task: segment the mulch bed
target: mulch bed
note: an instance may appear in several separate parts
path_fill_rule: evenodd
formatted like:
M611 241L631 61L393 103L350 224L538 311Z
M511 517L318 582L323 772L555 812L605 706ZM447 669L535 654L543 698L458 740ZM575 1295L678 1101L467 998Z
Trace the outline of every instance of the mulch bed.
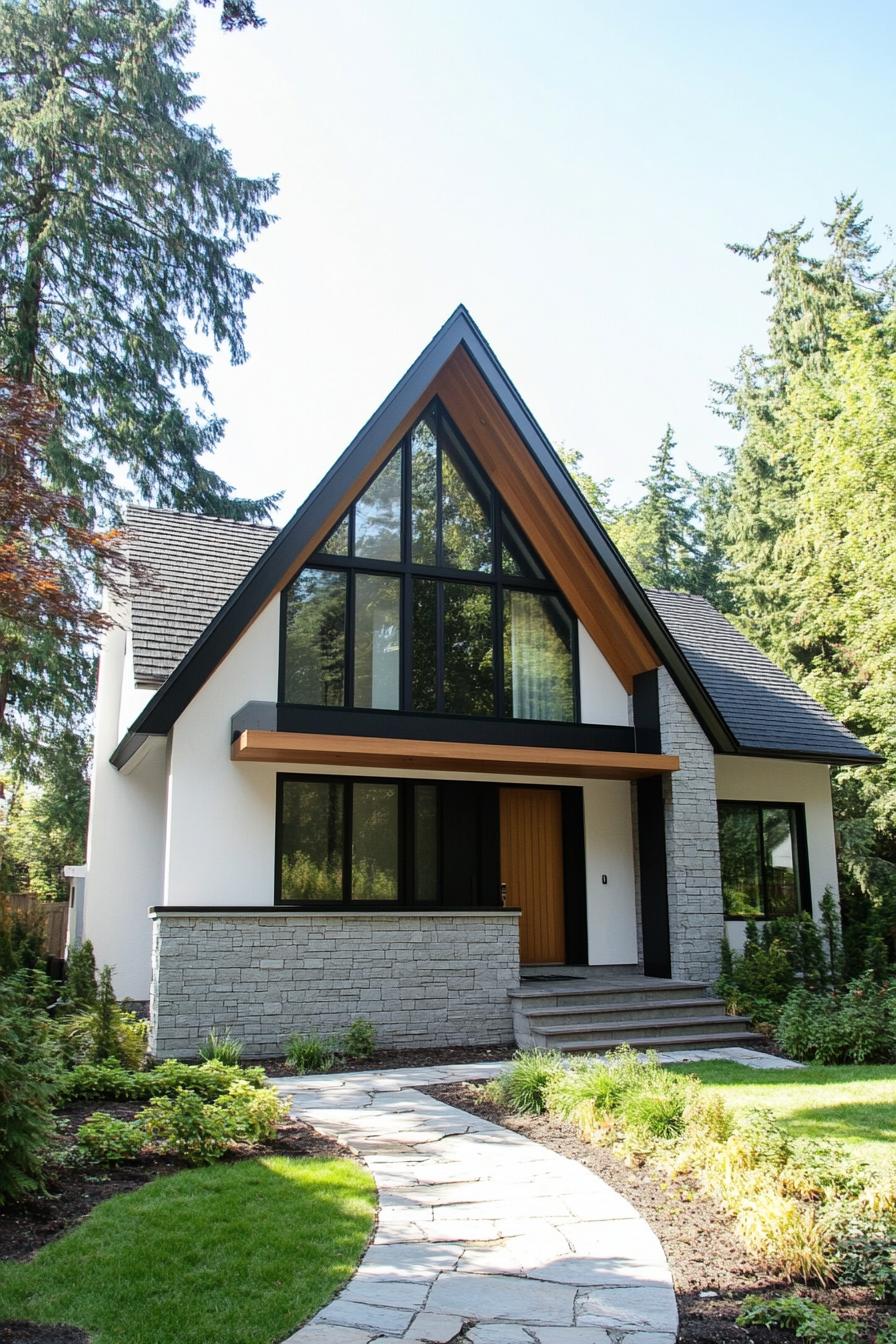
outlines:
M351 1072L375 1069L390 1069L434 1066L457 1063L475 1063L483 1061L503 1061L511 1058L517 1048L513 1042L500 1046L421 1048L398 1050L377 1050L368 1058L338 1059L332 1072ZM294 1076L295 1070L284 1058L263 1058L241 1061L243 1066L260 1065L270 1077Z
M686 1180L671 1178L646 1167L631 1167L609 1150L583 1141L567 1123L548 1116L520 1116L486 1098L482 1084L458 1083L423 1088L435 1098L506 1127L586 1166L631 1202L658 1235L672 1271L681 1316L679 1344L744 1344L755 1338L757 1344L792 1344L795 1338L791 1332L761 1328L750 1331L734 1324L744 1296L776 1297L796 1290L860 1325L863 1339L872 1342L892 1313L874 1301L866 1288L809 1288L800 1284L797 1289L757 1263L736 1236L731 1216L693 1188Z
M0 1208L0 1259L25 1259L80 1221L94 1206L111 1197L131 1191L156 1178L184 1170L184 1164L164 1158L149 1158L105 1168L56 1166L48 1182L48 1194ZM351 1157L349 1149L321 1135L300 1121L288 1119L279 1127L276 1139L271 1144L240 1148L224 1156L224 1162L265 1155ZM126 1103L97 1101L69 1107L59 1113L61 1127L57 1142L60 1156L72 1145L78 1127L88 1115L100 1109L126 1121L133 1118L140 1106ZM13 1329L13 1323L0 1323L0 1344L20 1344L78 1344L83 1337L79 1332L48 1334L3 1334ZM34 1331L45 1327L29 1326Z

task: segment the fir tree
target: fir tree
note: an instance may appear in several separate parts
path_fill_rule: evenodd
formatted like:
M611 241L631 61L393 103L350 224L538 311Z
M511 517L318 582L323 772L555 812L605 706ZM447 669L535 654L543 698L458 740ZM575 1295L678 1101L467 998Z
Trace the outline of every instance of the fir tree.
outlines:
M671 426L667 426L665 433L651 461L647 477L641 482L645 493L638 502L622 510L611 528L611 534L640 581L647 586L680 591L694 591L698 586L704 546L692 484L678 473L675 463L676 444Z
M46 467L51 484L80 495L88 506L116 504L116 468L125 470L141 495L174 507L253 519L267 515L272 501L235 499L229 486L200 460L220 441L223 423L208 410L184 405L185 392L209 406L208 354L189 343L188 328L242 362L245 306L256 280L235 261L242 248L271 220L263 206L275 189L275 180L241 178L213 132L192 120L201 103L182 64L193 42L192 20L184 2L166 9L152 0L6 0L0 14L0 361L10 379L39 385L61 408L62 420L48 452Z

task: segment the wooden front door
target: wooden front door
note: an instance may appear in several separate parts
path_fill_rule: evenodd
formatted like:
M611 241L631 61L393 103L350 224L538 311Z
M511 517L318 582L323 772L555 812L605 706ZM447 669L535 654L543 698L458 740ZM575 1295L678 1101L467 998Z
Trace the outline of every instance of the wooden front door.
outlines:
M563 964L565 959L564 887L563 880L562 803L559 790L535 788L500 788L500 825L501 881L506 887L507 905L521 907L520 932L520 959L523 964Z

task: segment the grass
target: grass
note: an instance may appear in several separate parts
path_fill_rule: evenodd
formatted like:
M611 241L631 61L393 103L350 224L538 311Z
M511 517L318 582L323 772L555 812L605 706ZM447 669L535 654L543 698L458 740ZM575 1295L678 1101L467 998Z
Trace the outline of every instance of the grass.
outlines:
M675 1071L694 1075L720 1094L732 1107L768 1106L791 1133L808 1138L836 1140L846 1145L854 1156L879 1167L896 1162L896 1067L887 1065L847 1066L810 1065L800 1070L758 1070L725 1060L672 1066Z
M374 1183L366 1170L347 1160L271 1157L188 1171L156 1180L136 1191L102 1202L70 1233L42 1249L30 1262L0 1264L0 1317L77 1325L90 1333L92 1344L258 1344L280 1340L327 1302L352 1273L367 1243L374 1222Z

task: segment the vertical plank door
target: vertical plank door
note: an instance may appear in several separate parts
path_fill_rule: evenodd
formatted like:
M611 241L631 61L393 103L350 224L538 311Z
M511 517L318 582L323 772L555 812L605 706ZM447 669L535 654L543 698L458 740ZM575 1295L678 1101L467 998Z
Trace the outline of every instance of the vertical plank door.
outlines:
M564 964L565 946L561 793L557 790L534 788L500 788L501 880L506 886L508 905L520 907L520 959L523 964Z

